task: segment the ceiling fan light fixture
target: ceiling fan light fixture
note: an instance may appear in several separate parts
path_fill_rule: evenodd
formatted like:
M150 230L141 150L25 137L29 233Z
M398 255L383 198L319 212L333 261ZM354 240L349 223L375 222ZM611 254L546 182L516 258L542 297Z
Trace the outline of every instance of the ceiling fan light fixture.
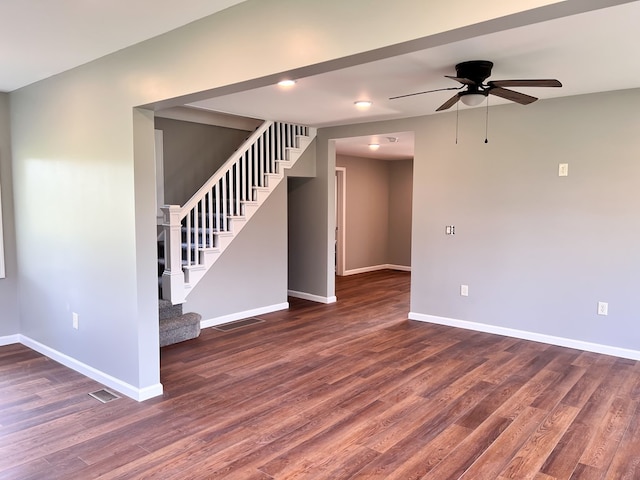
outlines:
M471 94L461 95L461 101L466 105L471 107L480 105L484 100L485 99L485 95L484 94L476 93L469 93Z
M371 107L372 106L372 102L368 100L362 100L354 102L355 107L361 110L365 110Z

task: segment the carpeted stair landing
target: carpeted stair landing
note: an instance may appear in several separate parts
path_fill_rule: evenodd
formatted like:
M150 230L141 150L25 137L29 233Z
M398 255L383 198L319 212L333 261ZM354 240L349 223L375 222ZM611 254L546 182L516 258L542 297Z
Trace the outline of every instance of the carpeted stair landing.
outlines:
M159 324L160 346L161 347L192 339L198 337L200 333L200 325L201 315L197 313L182 313L182 305L172 305L170 301L161 299L159 301Z

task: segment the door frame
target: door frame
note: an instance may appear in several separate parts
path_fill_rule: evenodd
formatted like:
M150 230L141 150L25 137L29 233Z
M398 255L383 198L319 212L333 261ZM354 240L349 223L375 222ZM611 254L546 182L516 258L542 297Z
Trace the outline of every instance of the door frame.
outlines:
M346 257L345 253L346 237L346 167L335 167L335 226L335 274L341 276L345 274Z

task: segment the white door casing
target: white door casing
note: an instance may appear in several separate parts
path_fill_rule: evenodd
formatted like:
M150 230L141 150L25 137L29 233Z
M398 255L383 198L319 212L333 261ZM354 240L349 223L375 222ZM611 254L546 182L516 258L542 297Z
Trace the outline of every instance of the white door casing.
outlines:
M344 275L346 262L345 256L346 212L346 167L335 167L335 180L336 184L335 193L335 203L336 207L335 216L336 234L335 255L335 273L340 276Z

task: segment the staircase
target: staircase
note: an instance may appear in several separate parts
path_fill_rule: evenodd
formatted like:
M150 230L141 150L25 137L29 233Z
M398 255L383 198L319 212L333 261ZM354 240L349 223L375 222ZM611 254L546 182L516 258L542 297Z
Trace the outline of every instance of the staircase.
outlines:
M160 347L162 347L198 337L200 333L200 324L201 316L196 313L189 313L183 314L181 304L176 305L172 305L170 301L159 299L159 327Z
M291 168L316 136L315 129L304 126L268 121L262 124L184 206L168 205L163 207L164 251L164 271L161 278L161 297L175 305L184 303L188 294L212 266L285 176L285 169Z

